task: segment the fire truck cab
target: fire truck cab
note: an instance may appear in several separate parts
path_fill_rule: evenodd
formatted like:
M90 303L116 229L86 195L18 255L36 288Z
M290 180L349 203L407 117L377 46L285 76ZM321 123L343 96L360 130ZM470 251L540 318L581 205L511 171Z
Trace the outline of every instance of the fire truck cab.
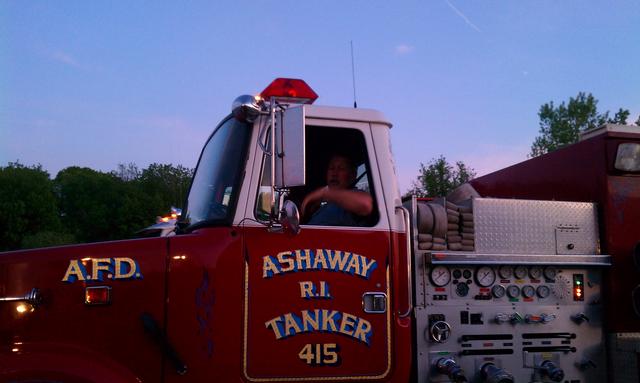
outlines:
M291 101L299 102L306 94L295 94L296 98L270 97L270 88L279 87L290 93L311 91L295 80L278 80L262 93L263 101L249 97L235 105L234 112L216 128L202 152L186 207L187 234L170 238L170 254L168 331L176 350L180 350L190 369L223 380L242 378L250 381L363 380L408 380L411 363L411 295L406 253L408 215L402 207L389 145L389 123L381 113L371 110L315 106L307 104L285 105ZM326 165L333 153L347 153L357 171L357 182L353 187L371 195L374 207L372 213L351 226L308 225L298 212L305 194L326 185ZM195 291L211 294L210 299L181 299ZM198 321L196 317L183 314L207 311L213 320Z

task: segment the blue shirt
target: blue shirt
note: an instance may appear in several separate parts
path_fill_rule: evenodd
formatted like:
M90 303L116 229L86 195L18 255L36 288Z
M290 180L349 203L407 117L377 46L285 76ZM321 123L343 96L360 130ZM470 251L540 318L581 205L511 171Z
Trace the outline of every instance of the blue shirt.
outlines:
M307 224L314 225L339 226L360 226L354 215L336 204L328 202L322 205L313 215Z

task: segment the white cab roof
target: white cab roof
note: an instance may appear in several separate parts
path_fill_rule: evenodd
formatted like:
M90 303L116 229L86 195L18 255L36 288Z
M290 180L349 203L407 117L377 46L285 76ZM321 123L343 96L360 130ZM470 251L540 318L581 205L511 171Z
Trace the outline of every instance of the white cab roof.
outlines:
M384 115L384 114L376 110L370 109L351 108L310 105L305 105L306 118L312 118L349 121L366 122L377 123L385 125L389 128L391 128L392 124Z

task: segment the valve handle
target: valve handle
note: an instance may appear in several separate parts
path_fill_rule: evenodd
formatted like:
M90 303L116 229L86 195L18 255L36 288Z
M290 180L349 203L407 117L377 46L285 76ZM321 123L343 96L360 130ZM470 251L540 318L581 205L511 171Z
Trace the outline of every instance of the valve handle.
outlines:
M481 366L480 371L483 383L515 383L514 376L504 369L496 366L493 362L487 362Z
M557 382L561 382L564 378L565 375L563 369L559 368L555 363L549 360L545 360L541 363L540 368L543 373L547 375L552 381Z
M457 383L468 382L461 367L456 363L454 359L444 357L437 360L435 364L436 370L441 374L447 375L452 382Z

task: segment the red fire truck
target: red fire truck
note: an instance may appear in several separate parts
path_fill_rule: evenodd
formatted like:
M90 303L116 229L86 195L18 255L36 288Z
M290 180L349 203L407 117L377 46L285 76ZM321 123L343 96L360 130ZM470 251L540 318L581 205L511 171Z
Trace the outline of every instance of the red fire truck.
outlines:
M636 284L640 213L640 134L631 127L608 127L574 145L473 181L456 198L401 201L389 139L390 122L378 111L311 105L318 95L301 80L278 79L257 96L240 96L233 104L231 114L219 123L203 148L176 235L13 252L0 254L0 382L197 382L204 381L291 382L305 381L560 382L637 381L640 325ZM314 225L300 218L299 210L306 195L325 185L326 164L334 153L348 153L357 173L353 188L372 196L372 213L348 226Z

